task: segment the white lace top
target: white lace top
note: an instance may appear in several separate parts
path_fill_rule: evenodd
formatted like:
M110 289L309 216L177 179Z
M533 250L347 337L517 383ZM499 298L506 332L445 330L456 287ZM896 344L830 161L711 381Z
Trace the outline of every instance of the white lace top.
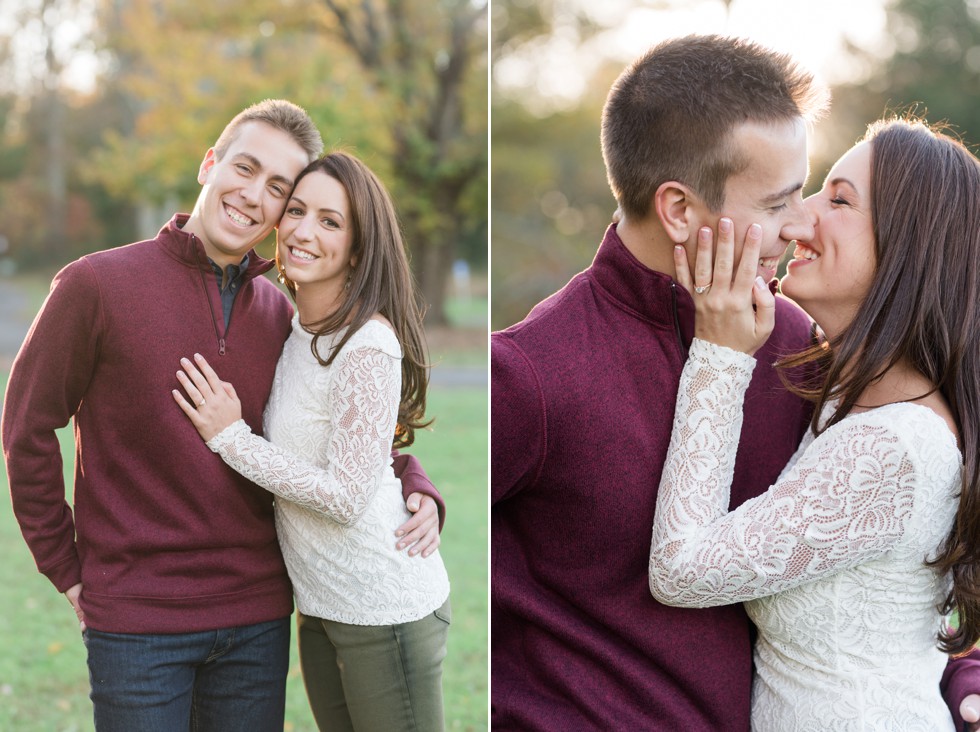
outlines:
M291 334L284 347L264 416L265 440L253 434L243 420L233 424L206 443L236 471L275 494L276 519L279 541L300 611L307 615L357 625L387 625L419 620L441 606L449 595L449 579L438 551L424 559L396 550L394 530L410 516L403 499L400 481L394 476L390 456L401 390L400 346L390 327L371 319L355 333L329 368L319 364L311 350L312 335L303 329L294 315ZM319 340L318 350L325 359L344 331Z
M742 402L755 362L750 356L695 339L682 375L669 451L659 490L649 566L651 593L664 604L703 607L742 601L759 632L756 648L751 727L756 731L829 730L953 730L953 722L937 687L947 659L935 646L942 619L937 609L947 590L946 580L922 564L948 534L956 511L961 459L955 440L942 418L921 404L899 403L848 416L816 438L809 432L776 483L764 493L728 513L729 494L742 420Z

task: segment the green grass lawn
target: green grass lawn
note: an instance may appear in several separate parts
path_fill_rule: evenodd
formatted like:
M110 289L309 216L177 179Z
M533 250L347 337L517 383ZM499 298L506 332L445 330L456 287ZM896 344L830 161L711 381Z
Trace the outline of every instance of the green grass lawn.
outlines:
M485 730L488 725L488 619L487 615L488 441L487 393L485 388L432 388L427 413L437 419L431 430L419 433L411 452L417 455L447 502L447 520L440 549L452 581L453 624L450 632L448 656L443 669L447 726L448 730ZM84 648L69 604L36 570L11 512L5 469L0 472L0 588L0 730L15 732L56 731L93 730ZM286 731L316 731L306 700L294 647L287 691ZM66 428L61 435L69 486L72 461L71 435ZM7 373L0 371L0 390L5 389Z

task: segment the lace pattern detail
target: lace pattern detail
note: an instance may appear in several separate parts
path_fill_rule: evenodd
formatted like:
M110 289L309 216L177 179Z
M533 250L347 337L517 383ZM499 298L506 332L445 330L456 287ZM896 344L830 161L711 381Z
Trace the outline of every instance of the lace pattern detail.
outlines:
M333 402L338 428L334 432L326 451L328 459L326 468L320 468L253 434L245 422L241 419L211 439L207 445L238 472L276 495L325 515L342 524L351 524L359 518L377 490L383 470L390 455L390 436L394 430L400 393L400 374L389 368L391 357L367 347L347 350L336 359Z
M956 508L960 457L953 438L939 416L923 407L906 402L852 415L815 437L809 433L777 482L764 493L728 513L729 494L742 419L742 402L755 361L743 354L695 339L682 375L672 438L659 490L649 566L651 593L664 604L703 607L742 601L761 633L756 648L757 678L753 688L753 729L952 729L949 714L937 691L945 657L934 647L942 619L937 610L947 582L922 564L948 534Z
M303 614L360 625L384 625L418 620L442 605L449 593L448 577L438 551L424 560L395 550L394 530L410 516L402 498L401 484L392 472L390 456L401 386L401 349L391 329L377 321L368 321L353 336L329 367L321 366L310 350L312 338L294 318L293 330L283 350L264 417L265 439L252 434L244 422L234 424L207 443L233 468L276 495L276 521L281 549L293 584L297 605ZM343 332L321 339L317 346L325 357Z

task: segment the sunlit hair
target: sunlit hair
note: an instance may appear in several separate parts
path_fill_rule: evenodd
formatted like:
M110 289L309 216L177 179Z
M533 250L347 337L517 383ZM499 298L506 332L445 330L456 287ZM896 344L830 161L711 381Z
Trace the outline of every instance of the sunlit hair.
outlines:
M789 57L743 39L710 35L678 38L661 43L630 65L612 86L603 111L601 140L609 185L626 217L644 218L648 213L653 195L662 183L675 180L692 188L713 212L723 207L727 178L744 170L749 161L732 142L733 131L744 122L777 123L801 118L810 122L827 110L829 93Z
M349 222L352 239L351 256L357 258L343 304L325 319L306 327L313 334L312 351L321 364L329 365L357 330L376 313L382 314L391 324L403 350L401 394L394 447L406 447L414 442L414 430L432 423L424 420L428 379L427 350L422 322L423 308L410 268L394 207L387 190L371 170L357 158L344 152L333 152L311 163L297 178L296 187L308 175L320 173L336 179L345 190L350 206ZM347 330L328 357L323 360L318 349L318 340L346 326ZM283 275L281 279L295 299L296 285ZM283 272L277 248L277 267Z
M261 122L284 132L295 140L307 154L309 161L313 161L323 153L323 143L320 133L305 110L289 101L278 99L267 99L250 106L239 113L228 123L214 145L215 157L219 160L223 159L225 153L237 138L242 127L249 122Z
M940 648L949 653L967 652L980 636L980 337L980 162L959 141L918 119L889 119L871 124L864 139L871 144L871 205L876 267L870 289L851 323L827 343L779 363L780 367L816 366L826 376L812 388L794 388L798 393L816 402L812 427L817 434L846 417L872 382L899 361L906 360L932 383L947 401L958 429L964 462L962 487L955 524L939 555L929 563L952 576L953 584L943 611L957 610L960 627L940 633ZM825 426L818 423L818 416L825 403L835 398L841 402Z

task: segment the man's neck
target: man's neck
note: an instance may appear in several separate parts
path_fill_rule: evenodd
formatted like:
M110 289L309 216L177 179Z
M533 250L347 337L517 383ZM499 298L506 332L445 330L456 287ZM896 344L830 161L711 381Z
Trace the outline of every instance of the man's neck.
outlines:
M617 225L617 233L625 246L641 264L657 272L675 277L675 270L673 262L673 243L654 216L643 219L629 218L624 216Z

